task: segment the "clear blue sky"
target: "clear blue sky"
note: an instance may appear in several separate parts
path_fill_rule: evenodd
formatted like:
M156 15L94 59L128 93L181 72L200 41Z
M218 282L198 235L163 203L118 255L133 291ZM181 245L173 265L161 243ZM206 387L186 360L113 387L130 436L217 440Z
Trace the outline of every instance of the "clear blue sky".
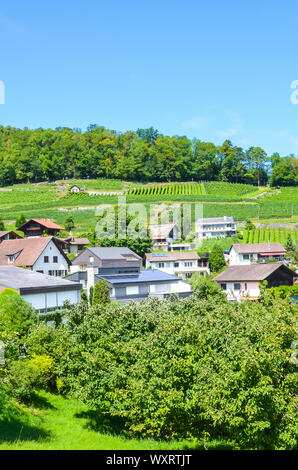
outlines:
M262 146L270 156L275 150L281 154L298 153L298 105L290 104L291 82L298 79L298 0L208 0L116 0L59 0L16 0L0 5L0 78L6 86L6 103L0 106L0 124L31 128L64 126L85 129L91 122L121 131L153 126L166 135L185 135L220 144L226 137L241 147Z

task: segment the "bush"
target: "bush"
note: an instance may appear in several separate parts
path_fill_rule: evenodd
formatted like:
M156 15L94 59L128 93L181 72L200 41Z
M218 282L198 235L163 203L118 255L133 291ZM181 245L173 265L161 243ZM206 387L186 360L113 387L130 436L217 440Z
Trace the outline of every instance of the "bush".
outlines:
M7 380L12 395L16 398L23 401L28 401L32 400L36 389L46 387L53 384L54 374L54 365L53 360L50 356L42 355L41 356L33 355L32 359L26 359L13 362L9 367L8 371Z
M123 305L95 306L85 313L81 323L69 327L69 339L66 355L57 366L58 374L67 390L95 409L99 417L120 421L129 436L171 439L200 439L207 435L211 438L233 440L239 448L254 449L292 449L297 447L297 368L290 360L292 342L297 336L297 306L279 299L268 309L263 303L235 303L221 302L218 297L203 299L194 295L185 299L170 299L161 301L154 298L138 303Z
M32 305L27 302L17 293L8 292L0 296L0 336L2 332L3 333L24 335L29 329L31 327L38 321L38 317Z

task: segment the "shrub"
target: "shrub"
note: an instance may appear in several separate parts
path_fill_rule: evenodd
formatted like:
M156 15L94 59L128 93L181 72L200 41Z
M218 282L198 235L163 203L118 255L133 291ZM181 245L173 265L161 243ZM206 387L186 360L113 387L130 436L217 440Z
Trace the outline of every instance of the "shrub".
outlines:
M23 335L28 331L31 326L38 321L38 317L32 305L27 302L17 293L13 293L9 291L10 292L4 293L0 296L0 333L7 333Z
M264 303L231 303L219 301L218 297L203 299L194 295L185 299L170 299L162 301L152 298L142 302L125 305L111 304L106 307L93 306L85 315L82 322L69 328L69 341L66 355L58 365L58 374L68 390L96 410L98 418L117 420L122 423L127 435L168 439L200 439L208 434L212 438L233 440L239 448L254 449L293 449L297 447L297 367L290 360L292 340L296 339L297 321L297 307L285 300L277 299L268 309Z

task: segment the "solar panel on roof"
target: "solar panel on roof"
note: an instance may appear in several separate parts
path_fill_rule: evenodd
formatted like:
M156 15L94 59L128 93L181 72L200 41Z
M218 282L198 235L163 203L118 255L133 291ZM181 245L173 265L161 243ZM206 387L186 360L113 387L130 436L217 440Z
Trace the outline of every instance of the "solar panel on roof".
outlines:
M152 253L153 258L154 256L157 257L164 256L164 257L168 255L165 253Z

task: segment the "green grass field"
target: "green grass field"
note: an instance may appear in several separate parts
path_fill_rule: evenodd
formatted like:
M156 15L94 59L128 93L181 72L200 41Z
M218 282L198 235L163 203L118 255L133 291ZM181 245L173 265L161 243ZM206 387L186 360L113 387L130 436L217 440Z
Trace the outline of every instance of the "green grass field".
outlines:
M76 228L72 231L76 234L85 233L93 229L96 223L95 210L97 206L104 204L118 205L118 195L90 195L86 193L68 193L67 189L75 184L88 190L107 191L123 191L125 195L127 204L141 203L145 205L149 216L150 205L167 204L165 205L184 203L195 205L202 204L204 217L232 216L238 221L243 221L250 218L256 221L286 219L294 222L298 214L298 188L283 188L279 191L268 188L259 188L249 185L214 182L202 183L196 182L174 183L152 183L147 185L109 179L100 179L96 180L63 180L52 183L24 184L0 189L11 189L11 191L0 191L0 215L5 222L6 228L15 229L15 219L22 212L27 219L34 217L49 218L63 225L68 214L73 214ZM194 210L191 219L194 221Z
M19 421L15 420L9 423L0 423L0 450L168 450L197 449L233 449L232 443L222 441L213 441L209 443L182 441L175 441L169 442L149 440L127 439L121 436L93 430L90 414L85 406L73 399L67 399L59 395L55 395L41 390L37 395L36 401L26 413L26 418Z

